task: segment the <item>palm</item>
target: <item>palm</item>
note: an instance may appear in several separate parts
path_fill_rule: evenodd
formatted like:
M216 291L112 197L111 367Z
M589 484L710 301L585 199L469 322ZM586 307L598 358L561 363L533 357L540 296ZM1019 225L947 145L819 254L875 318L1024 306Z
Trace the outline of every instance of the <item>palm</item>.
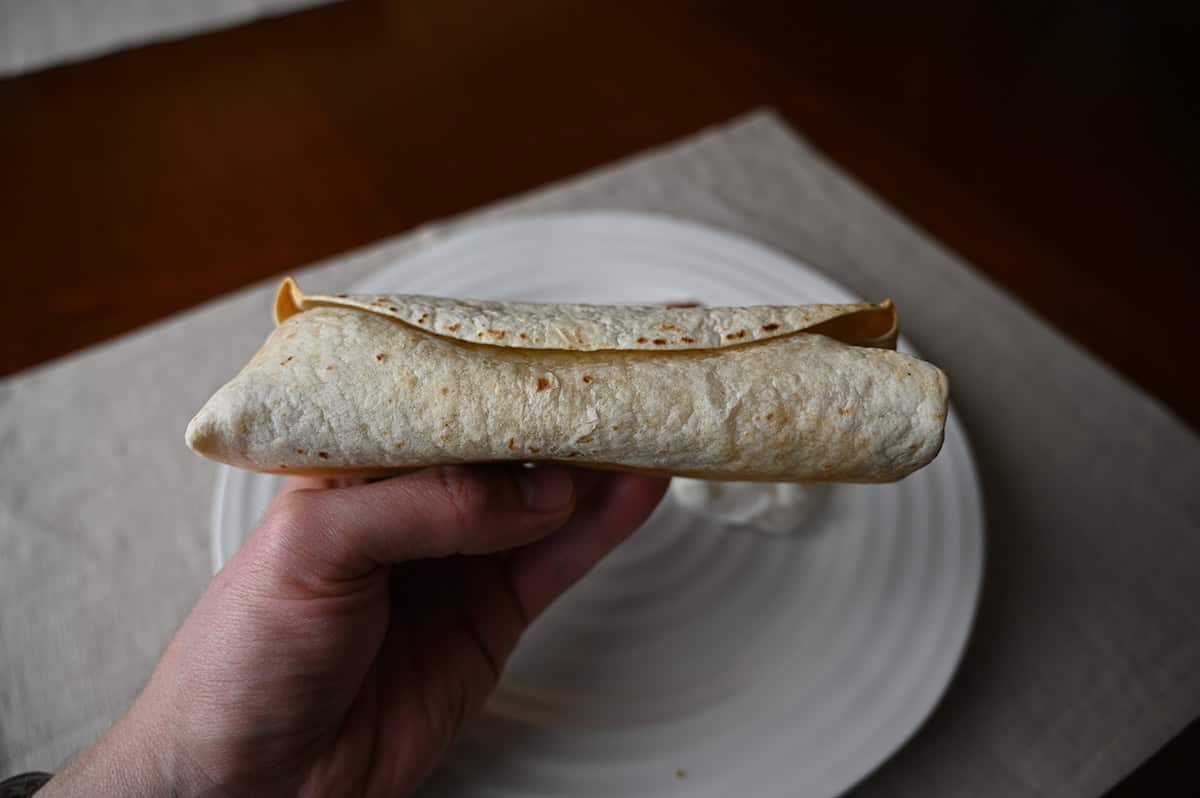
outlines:
M391 568L387 600L365 609L363 617L382 622L386 629L352 699L329 729L333 736L311 763L302 792L314 795L361 794L402 795L419 783L450 743L466 718L478 710L496 683L505 656L524 626L506 586L500 557L456 557L451 559L413 563Z

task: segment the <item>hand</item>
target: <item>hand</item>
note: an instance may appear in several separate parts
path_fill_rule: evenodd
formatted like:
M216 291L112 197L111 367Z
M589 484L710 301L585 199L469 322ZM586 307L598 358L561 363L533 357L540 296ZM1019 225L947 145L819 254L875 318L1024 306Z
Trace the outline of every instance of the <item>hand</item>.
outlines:
M242 796L298 795L403 795L422 782L467 719L481 708L524 628L643 521L663 495L665 480L558 467L487 467L434 468L370 484L292 479L242 548L216 577L176 635L131 711L95 746L42 789L41 795L158 794Z

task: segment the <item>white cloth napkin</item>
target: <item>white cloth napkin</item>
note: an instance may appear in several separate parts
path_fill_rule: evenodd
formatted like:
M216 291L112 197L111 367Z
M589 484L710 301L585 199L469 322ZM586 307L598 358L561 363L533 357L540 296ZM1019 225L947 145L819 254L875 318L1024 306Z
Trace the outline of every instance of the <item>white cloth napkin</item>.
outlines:
M180 37L326 3L333 0L0 0L0 78L44 68L162 39Z
M794 255L867 297L891 296L902 310L905 332L928 358L949 370L953 397L977 453L987 508L988 556L982 606L962 668L940 708L908 745L855 791L862 796L1082 796L1096 798L1200 714L1200 495L1200 442L1171 413L1074 345L837 170L769 113L758 113L680 143L468 216L331 260L299 274L310 291L337 290L444 233L480 219L572 209L626 209L671 214L738 232ZM213 466L185 449L181 435L190 416L252 353L269 330L273 280L0 384L0 772L55 767L98 735L132 700L170 635L206 584Z

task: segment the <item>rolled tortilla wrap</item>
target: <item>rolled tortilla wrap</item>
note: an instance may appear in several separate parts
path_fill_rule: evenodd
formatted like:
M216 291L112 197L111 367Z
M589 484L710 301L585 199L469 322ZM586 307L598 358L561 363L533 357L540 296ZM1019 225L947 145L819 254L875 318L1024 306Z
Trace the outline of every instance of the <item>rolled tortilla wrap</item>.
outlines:
M882 482L897 480L930 462L941 447L947 406L947 378L937 367L895 351L896 315L891 304L685 308L525 304L457 300L422 296L306 296L287 278L276 295L276 329L243 370L210 399L187 427L187 444L200 454L231 465L263 472L313 474L384 473L437 464L507 461L556 461L597 467L725 480Z

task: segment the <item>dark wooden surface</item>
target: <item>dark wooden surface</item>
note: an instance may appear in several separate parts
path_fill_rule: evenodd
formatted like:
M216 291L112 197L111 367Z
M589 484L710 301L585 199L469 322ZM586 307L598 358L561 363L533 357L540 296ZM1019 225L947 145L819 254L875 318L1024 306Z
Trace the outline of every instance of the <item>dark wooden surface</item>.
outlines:
M11 373L125 331L259 279L692 133L760 105L771 104L836 162L1067 334L1200 428L1200 398L1193 315L1198 249L1193 232L1200 172L1190 151L1200 132L1193 82L1196 13L1136 2L1003 4L701 0L630 4L541 0L376 0L341 4L0 81L0 254L5 286L0 373ZM1200 729L1193 727L1112 795L1158 794L1200 750Z

